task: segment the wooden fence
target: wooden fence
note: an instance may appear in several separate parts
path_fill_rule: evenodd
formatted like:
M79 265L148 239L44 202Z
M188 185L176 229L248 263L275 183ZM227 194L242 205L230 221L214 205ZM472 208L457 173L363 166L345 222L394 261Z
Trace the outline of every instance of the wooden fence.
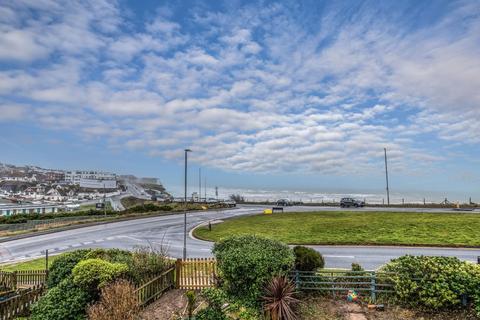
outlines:
M176 287L180 289L200 289L214 286L216 281L217 269L216 260L211 258L193 258L185 260L178 259L176 263Z
M160 297L164 292L174 287L175 285L175 267L173 266L167 270L160 275L153 278L138 287L135 291L137 295L139 303L142 307L154 301Z
M46 283L48 270L23 270L21 271L14 271L12 272L0 271L0 287L5 290L7 289L14 290L20 287L24 288L38 285L42 285Z
M10 272L0 271L0 291L5 291L9 290L16 289L16 277L14 273L12 272Z
M39 285L31 288L22 290L17 294L13 296L8 298L0 303L0 320L8 320L13 319L23 314L28 313L29 306L39 300L45 289L45 285Z

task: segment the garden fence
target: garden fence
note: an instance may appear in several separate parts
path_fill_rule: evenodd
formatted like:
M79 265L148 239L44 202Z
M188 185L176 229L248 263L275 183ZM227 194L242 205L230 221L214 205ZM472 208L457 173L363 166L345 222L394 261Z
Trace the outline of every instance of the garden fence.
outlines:
M135 291L140 306L144 306L154 301L160 297L164 292L174 287L175 285L175 266L172 266L164 272L158 276L154 277L138 287Z
M346 295L349 290L354 290L361 296L369 295L370 301L376 302L378 294L382 294L386 296L394 293L394 285L391 279L392 274L383 272L367 271L335 271L321 270L316 272L295 271L292 275L293 280L296 286L297 290L309 290L330 293L334 296L339 295Z
M0 287L6 289L14 290L20 287L29 287L37 285L42 285L46 283L48 270L21 270L19 271L8 272L6 271L0 271Z
M176 263L176 287L180 289L200 289L214 286L216 282L217 272L217 267L216 260L211 258L193 258L185 260L178 259Z
M0 302L0 320L8 320L13 319L24 314L28 313L29 307L34 303L39 300L45 289L45 285L38 285L21 291L13 296L9 297L4 300Z

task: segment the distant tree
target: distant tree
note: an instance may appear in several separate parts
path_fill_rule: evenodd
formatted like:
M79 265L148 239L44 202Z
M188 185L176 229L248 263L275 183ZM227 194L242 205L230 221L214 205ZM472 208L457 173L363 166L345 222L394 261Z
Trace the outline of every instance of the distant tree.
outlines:
M244 197L238 194L232 194L231 196L230 194L230 199L238 203L240 203L245 201Z

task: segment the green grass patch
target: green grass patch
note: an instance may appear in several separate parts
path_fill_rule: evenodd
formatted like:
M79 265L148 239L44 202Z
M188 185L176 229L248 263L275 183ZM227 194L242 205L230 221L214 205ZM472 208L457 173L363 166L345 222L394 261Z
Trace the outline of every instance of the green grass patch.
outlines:
M362 245L415 245L438 246L459 246L480 247L480 237L478 233L480 229L480 214L472 213L434 213L380 212L307 212L303 213L282 213L270 215L258 215L241 217L229 219L222 223L212 225L212 232L206 226L198 228L193 232L195 236L202 239L215 241L236 234L255 234L282 241L291 244L334 244L345 245L349 244Z
M39 258L27 261L17 263L13 264L4 265L0 265L0 270L5 271L15 271L36 270L44 270L45 268L45 257L41 257L43 258ZM54 260L61 256L61 253L60 255L50 256L49 257L49 265L50 267Z

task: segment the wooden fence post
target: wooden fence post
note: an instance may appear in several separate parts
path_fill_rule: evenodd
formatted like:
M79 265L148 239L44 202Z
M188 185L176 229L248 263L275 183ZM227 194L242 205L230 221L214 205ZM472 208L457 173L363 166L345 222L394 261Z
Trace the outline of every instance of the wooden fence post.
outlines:
M178 290L180 287L181 269L182 265L182 261L181 259L177 259L175 265L175 278L176 282L175 286Z
M17 289L17 271L15 271L17 270L13 271L12 276L13 274L12 281L12 289L15 290Z

